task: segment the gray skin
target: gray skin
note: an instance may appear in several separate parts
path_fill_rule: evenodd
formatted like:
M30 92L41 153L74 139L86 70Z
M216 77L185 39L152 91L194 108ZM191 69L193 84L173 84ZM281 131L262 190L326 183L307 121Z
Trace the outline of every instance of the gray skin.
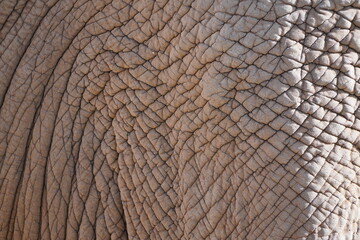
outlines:
M360 118L360 0L246 0L242 1L180 0L157 1L87 0L50 0L45 3L38 0L5 0L0 3L0 239L251 239L360 239L360 158L359 154Z

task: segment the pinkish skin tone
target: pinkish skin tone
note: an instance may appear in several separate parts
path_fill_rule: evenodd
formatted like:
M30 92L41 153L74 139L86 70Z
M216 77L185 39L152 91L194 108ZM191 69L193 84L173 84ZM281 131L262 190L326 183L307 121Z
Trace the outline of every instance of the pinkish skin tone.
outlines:
M0 4L0 239L47 239L250 239L360 239L360 158L359 154L360 118L360 2L355 0L303 1L297 0L192 1L50 0L45 4L41 1L7 0Z

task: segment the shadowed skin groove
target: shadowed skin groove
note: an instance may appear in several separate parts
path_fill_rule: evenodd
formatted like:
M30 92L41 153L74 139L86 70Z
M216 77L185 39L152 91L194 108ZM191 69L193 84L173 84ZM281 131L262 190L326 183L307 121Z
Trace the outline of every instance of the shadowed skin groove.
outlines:
M261 239L359 239L360 209L360 156L359 152L360 128L360 2L356 0L303 1L295 0L202 0L188 1L60 0L23 2L10 0L0 3L0 214L0 239Z

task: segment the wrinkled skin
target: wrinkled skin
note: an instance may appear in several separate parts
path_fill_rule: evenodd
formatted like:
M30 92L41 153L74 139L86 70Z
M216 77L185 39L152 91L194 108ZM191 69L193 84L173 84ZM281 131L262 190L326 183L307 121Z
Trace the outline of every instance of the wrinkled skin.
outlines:
M360 1L351 0L297 0L192 1L50 0L45 3L37 0L4 0L0 6L0 239L300 239L360 239L360 161L359 150L360 112L359 108L360 84Z

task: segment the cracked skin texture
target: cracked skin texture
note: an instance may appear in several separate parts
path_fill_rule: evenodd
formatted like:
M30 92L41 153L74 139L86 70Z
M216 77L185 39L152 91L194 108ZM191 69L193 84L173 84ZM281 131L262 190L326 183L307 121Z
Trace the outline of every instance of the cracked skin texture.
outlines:
M0 239L254 239L360 239L360 108L360 0L258 0L132 1L110 0L17 0L9 0L0 2Z

